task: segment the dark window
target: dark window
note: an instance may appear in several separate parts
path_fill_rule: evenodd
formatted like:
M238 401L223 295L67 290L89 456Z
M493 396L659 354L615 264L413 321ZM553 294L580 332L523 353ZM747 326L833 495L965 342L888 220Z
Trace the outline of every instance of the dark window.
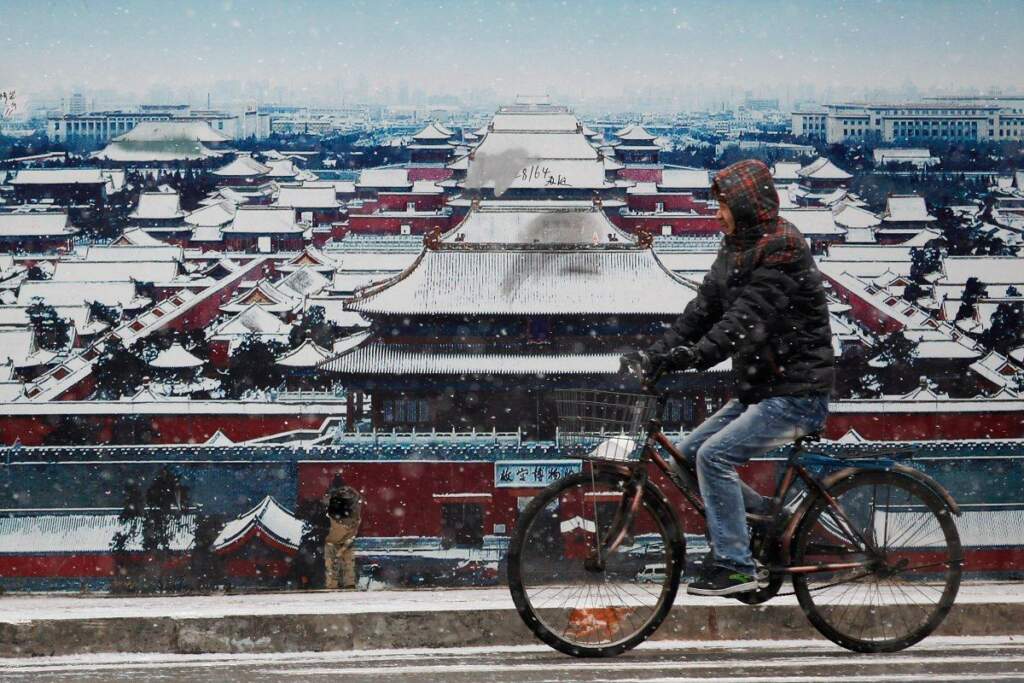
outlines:
M467 547L482 547L484 534L483 521L484 516L482 505L471 503L451 503L442 505L441 516L441 542L444 547L460 546Z

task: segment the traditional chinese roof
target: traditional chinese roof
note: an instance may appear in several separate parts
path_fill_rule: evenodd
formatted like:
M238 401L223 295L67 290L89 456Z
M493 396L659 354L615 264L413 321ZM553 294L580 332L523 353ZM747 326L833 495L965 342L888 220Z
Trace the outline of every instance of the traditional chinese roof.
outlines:
M827 208L800 208L800 209L779 210L779 216L790 222L805 236L822 236L837 237L845 234L846 230L836 224L832 211Z
M413 184L408 175L408 168L383 167L381 168L370 168L362 170L356 183L357 188L411 188Z
M131 228L124 231L120 236L110 243L110 246L169 246L164 242L159 240L141 228Z
M585 136L574 130L570 133L535 133L490 132L473 152L474 160L489 156L494 157L514 158L520 161L518 165L531 160L552 160L559 159L598 160L598 153Z
M303 266L293 271L275 284L275 288L288 295L297 298L317 294L324 290L331 284L330 280L313 268Z
M444 236L444 241L451 243L580 244L619 243L628 245L633 239L613 225L600 207L589 201L484 201L473 207L462 222Z
M311 339L307 338L300 346L278 357L276 363L281 366L299 368L310 368L318 366L333 355L332 352L319 346Z
M295 517L291 512L279 505L273 497L267 496L256 506L239 517L226 523L213 544L213 549L219 553L230 553L244 545L251 539L255 538L273 547L286 552L295 552L301 540L303 529L303 522Z
M274 203L275 206L290 207L296 209L328 209L337 208L339 204L333 187L297 186L285 185L280 188L279 194Z
M184 218L184 222L194 226L207 227L218 227L225 226L233 220L236 210L236 205L232 202L225 200L221 200L206 206L203 206L187 214Z
M936 221L936 218L928 213L924 198L916 195L893 195L887 198L885 211L882 216L883 222L919 222L928 223Z
M157 219L162 220L183 219L185 214L180 205L180 195L176 192L144 192L140 194L138 204L134 211L129 215L129 219L136 220L144 219L153 220Z
M292 326L283 322L278 318L257 304L252 304L237 315L214 330L213 337L222 337L220 338L243 336L253 333L258 335L284 337L286 338Z
M836 224L846 228L868 228L877 226L881 224L881 219L870 211L854 205L846 203L841 203L833 209L833 217Z
M446 129L442 129L436 122L431 122L422 129L411 137L417 141L446 141L453 136L453 132Z
M256 160L248 154L243 154L238 156L226 165L213 171L213 175L224 177L251 177L267 175L271 171L271 167Z
M333 272L339 265L338 261L333 257L328 255L319 249L311 245L307 245L299 254L289 260L285 263L278 267L278 271L285 272L293 271L303 267L307 267L324 273Z
M214 130L207 121L199 120L193 121L144 121L137 124L132 130L112 139L116 141L126 141L133 142L191 140L209 143L219 143L228 142L230 138Z
M643 142L652 142L658 137L650 133L640 125L631 125L615 133L615 137L622 141Z
M830 160L824 157L819 158L798 170L797 175L803 179L832 180L849 180L853 176L837 166Z
M222 311L229 313L241 312L252 306L258 306L269 312L278 313L290 312L296 308L297 302L287 294L273 286L265 280L259 282L256 286L240 294L230 301L220 307Z
M231 223L222 229L222 234L294 234L303 232L303 227L295 223L295 211L288 207L275 207L243 205L238 208Z
M774 164L772 170L773 179L777 183L794 182L799 179L798 171L802 168L802 164L795 162L789 162L779 161Z
M360 291L348 306L349 310L372 314L402 315L473 314L506 315L554 314L595 315L620 314L674 315L681 313L694 294L692 287L666 269L650 249L608 247L563 249L500 248L463 248L453 245L424 251L414 264L399 276L381 285Z
M67 212L49 212L29 211L27 212L6 212L0 213L0 239L9 238L56 237L70 237L79 231L69 224Z
M54 306L79 305L95 301L110 306L119 306L130 309L135 307L136 293L135 283L128 281L106 282L63 282L51 281L30 281L22 283L18 293L18 305L26 306L31 304L33 299L37 297Z
M667 168L662 171L662 179L657 184L658 188L664 190L708 190L711 185L710 173L705 169L685 169Z
M363 335L366 339L360 345L341 353L321 366L327 371L344 374L400 375L423 374L466 375L552 375L615 374L619 372L619 353L518 353L457 346L431 346L387 344Z
M139 261L154 262L158 261L171 262L180 262L184 260L184 250L180 247L160 242L154 244L136 245L93 245L86 248L84 260L90 262L118 262Z
M102 185L107 183L110 179L109 173L103 169L93 168L49 168L45 169L26 169L18 170L13 178L7 182L11 185L17 186L32 185Z
M153 360L149 361L149 365L155 368L166 369L177 369L194 368L203 365L203 360L197 357L182 347L180 343L175 343L168 348L159 352L159 353Z
M166 283L174 280L179 275L179 264L174 261L79 261L61 260L56 263L52 282L74 282L107 283L129 281Z
M582 133L580 121L573 113L548 113L526 112L518 113L507 112L495 114L489 127L494 132L535 132ZM476 132L480 135L484 135L489 131L486 127Z

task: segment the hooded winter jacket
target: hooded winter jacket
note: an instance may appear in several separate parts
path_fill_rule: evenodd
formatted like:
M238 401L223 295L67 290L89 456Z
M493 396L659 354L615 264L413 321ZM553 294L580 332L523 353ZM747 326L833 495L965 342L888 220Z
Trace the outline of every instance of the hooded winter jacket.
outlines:
M714 263L699 288L698 294L666 333L648 352L662 353L681 345L691 346L696 369L707 369L731 356L739 400L750 405L771 396L793 396L830 393L834 382L834 361L827 303L820 275L804 239L797 229L778 215L779 200L769 169L762 162L746 159L718 172L711 188L718 199L729 207L736 222L736 232L724 237Z

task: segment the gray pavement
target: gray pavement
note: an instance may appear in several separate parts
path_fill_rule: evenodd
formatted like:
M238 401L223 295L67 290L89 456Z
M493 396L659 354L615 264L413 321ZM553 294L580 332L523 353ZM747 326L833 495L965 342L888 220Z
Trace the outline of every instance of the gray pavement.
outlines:
M1024 681L1024 638L953 638L933 637L907 651L888 655L855 655L823 642L791 641L722 641L711 643L666 641L646 644L617 658L602 660L575 660L539 646L355 651L344 652L225 655L88 655L23 659L0 659L0 680L14 682L36 680L59 681L117 681L156 680L237 682L257 680L282 680L399 681L407 683L486 681L490 683L534 683L544 681L777 681L810 683L844 681Z

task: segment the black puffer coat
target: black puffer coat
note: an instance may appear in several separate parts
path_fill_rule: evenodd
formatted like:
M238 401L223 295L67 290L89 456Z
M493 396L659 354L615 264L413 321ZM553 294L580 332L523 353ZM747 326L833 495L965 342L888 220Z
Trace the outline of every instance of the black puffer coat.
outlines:
M693 348L696 368L704 370L731 356L740 401L750 404L771 396L791 396L830 393L834 382L834 360L828 310L821 277L803 237L793 225L778 217L779 200L768 167L756 160L735 163L717 174L712 188L718 198L730 208L737 225L736 233L724 238L714 263L699 288L698 295L664 335L648 351L659 354L682 344Z

